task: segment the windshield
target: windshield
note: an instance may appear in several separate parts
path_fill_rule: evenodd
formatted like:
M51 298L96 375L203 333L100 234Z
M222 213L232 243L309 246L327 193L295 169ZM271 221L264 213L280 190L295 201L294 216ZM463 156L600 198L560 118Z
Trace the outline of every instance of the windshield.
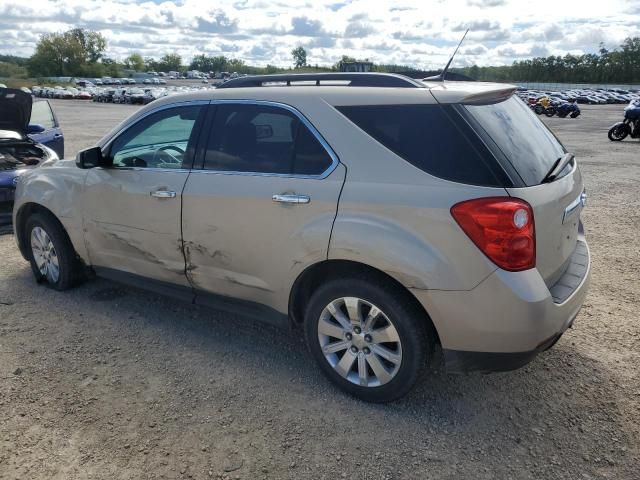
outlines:
M522 101L514 96L507 100L496 104L476 106L469 105L465 107L475 120L480 124L513 166L527 186L539 185L556 161L566 153L564 147L552 133Z

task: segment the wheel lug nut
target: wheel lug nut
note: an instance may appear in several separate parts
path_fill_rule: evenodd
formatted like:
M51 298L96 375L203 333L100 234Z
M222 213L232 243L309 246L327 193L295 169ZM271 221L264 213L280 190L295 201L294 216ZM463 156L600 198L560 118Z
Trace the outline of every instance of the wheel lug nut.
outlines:
M364 347L363 350L364 353L368 355L370 353L370 349L368 347Z
M358 326L354 327L354 331L356 334L360 334L361 332L361 331L360 327L356 327Z
M371 343L372 342L372 338L371 336L367 334L364 338L367 343Z
M352 334L350 333L346 333L346 339L350 341L352 340Z
M358 348L356 346L352 346L351 348L351 352L353 353L357 353L358 352Z

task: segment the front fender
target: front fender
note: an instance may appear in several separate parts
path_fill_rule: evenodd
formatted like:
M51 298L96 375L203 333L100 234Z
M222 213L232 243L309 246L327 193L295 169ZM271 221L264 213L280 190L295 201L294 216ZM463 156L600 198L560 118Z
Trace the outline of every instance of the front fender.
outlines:
M84 186L86 171L76 168L73 161L60 161L50 166L43 166L27 172L21 176L16 188L13 216L14 225L18 227L24 220L23 215L28 209L36 206L46 209L58 219L65 229L77 253L84 261L88 261L82 228L81 200ZM16 234L16 240L20 241L20 236Z

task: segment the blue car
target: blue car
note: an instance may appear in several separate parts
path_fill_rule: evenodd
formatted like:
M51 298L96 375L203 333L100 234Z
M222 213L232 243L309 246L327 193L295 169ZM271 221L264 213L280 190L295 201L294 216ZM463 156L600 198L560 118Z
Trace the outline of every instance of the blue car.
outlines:
M34 103L31 95L20 90L0 88L0 225L10 224L15 188L20 174L29 169L35 168L44 161L62 158L64 153L64 138L54 113L47 101L39 101Z

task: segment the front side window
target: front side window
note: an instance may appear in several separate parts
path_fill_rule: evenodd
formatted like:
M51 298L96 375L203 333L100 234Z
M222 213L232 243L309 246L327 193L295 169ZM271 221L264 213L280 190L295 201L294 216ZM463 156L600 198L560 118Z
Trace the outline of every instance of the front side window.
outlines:
M265 105L235 104L220 104L217 108L214 122L206 150L204 164L205 169L219 171L283 174L318 175L327 170L332 163L331 157L305 124L294 114L282 108Z
M115 168L124 167L181 169L185 165L189 168L194 146L194 127L202 108L201 106L184 106L163 110L144 118L124 132L112 143L109 154Z

